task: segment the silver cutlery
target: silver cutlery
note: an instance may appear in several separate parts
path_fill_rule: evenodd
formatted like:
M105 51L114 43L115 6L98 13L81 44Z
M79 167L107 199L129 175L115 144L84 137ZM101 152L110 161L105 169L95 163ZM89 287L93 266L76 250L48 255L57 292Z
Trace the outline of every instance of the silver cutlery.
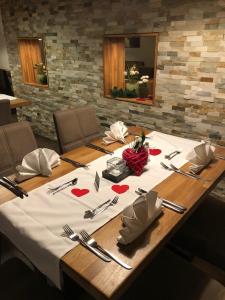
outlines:
M103 254L98 250L92 246L90 245L82 239L81 239L77 233L72 230L68 224L67 224L63 226L63 228L64 232L62 236L65 236L70 239L70 240L79 242L80 244L89 250L100 258L106 262L110 262L112 260L109 257Z
M115 153L112 151L110 151L106 149L91 143L89 143L85 145L86 147L91 148L98 151L103 152L103 153L112 155Z
M170 160L177 155L181 153L181 151L180 150L176 150L172 152L171 153L164 156L166 160L167 159Z
M23 200L24 194L22 193L23 192L17 189L11 185L7 183L1 179L0 180L0 185L1 185L12 192L13 193L18 197L22 198Z
M192 178L196 179L200 179L200 177L194 174L193 174L186 172L182 171L179 169L173 166L173 168L170 164L170 167L165 164L162 162L160 162L161 166L165 169L170 170L168 171L173 171L179 174Z
M88 168L88 165L86 165L76 161L69 158L64 157L60 157L60 159L66 162L71 164L72 165L76 167L79 167Z
M225 156L217 155L216 153L215 157L218 159L225 160Z
M125 263L113 254L107 250L101 247L94 238L93 238L84 230L83 229L80 233L80 234L85 242L91 246L97 249L103 253L104 254L108 256L120 265L126 269L130 270L132 267Z
M75 185L77 183L78 179L76 178L73 179L60 185L56 187L50 188L48 188L48 192L53 194L53 195L62 190L72 185Z
M200 179L202 178L198 175L187 172L184 172L182 171L172 164L170 164L170 166L175 172L175 170L188 175L196 179Z
M103 206L107 204L112 200L110 199L106 201L99 205L94 209L85 211L84 219L85 218L93 218L99 209L103 207Z
M21 187L17 185L17 183L6 177L2 177L2 180L9 184L10 185L14 188L22 192L24 196L25 195L27 198L28 196L28 194L26 190L25 190Z
M116 196L112 199L114 200L112 200L106 205L101 209L97 210L93 216L93 217L101 213L107 209L108 207L113 206L118 202L119 196Z
M187 208L183 206L177 204L166 199L160 197L160 198L162 201L162 206L163 206L174 211L182 214L186 209L187 211ZM135 191L138 195L143 195L141 194L146 193L148 192L140 188L137 188L139 189Z

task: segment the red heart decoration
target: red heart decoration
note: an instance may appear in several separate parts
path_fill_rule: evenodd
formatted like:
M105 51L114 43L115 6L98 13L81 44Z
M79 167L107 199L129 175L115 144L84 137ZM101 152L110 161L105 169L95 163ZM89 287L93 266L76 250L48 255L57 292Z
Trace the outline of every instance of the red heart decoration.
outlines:
M159 155L162 151L159 149L149 149L149 154L154 156Z
M113 191L119 194L121 194L125 192L129 189L129 186L127 185L113 185L112 188Z
M148 150L143 146L136 151L132 148L128 148L124 150L122 156L124 160L125 160L128 167L133 171L136 176L140 176L142 174L144 167L147 163L148 159Z
M90 192L89 191L88 189L83 189L75 188L71 190L71 193L75 195L77 197L81 197Z

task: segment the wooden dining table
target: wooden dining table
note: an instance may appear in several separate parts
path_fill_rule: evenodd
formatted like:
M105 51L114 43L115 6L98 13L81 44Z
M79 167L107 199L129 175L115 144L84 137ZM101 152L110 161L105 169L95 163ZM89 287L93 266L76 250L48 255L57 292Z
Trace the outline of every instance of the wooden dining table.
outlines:
M32 102L31 101L26 99L16 98L17 99L10 100L10 105L11 109L14 109L26 106L31 105Z
M93 236L100 244L100 245L113 253L125 262L132 266L132 270L126 270L114 262L106 263L79 245L62 257L60 262L61 268L61 272L69 277L81 286L96 299L116 299L120 298L138 276L150 263L157 253L169 240L172 236L179 228L190 216L207 195L216 185L225 173L225 160L215 159L201 173L201 180L196 180L173 172L169 177L156 186L154 190L158 192L160 196L185 206L187 209L184 214L179 214L173 211L166 209L163 210L163 215L154 222L139 238L129 245L121 247L119 247L117 241L118 233L122 226L121 218L120 214L96 231ZM30 191L44 184L68 173L76 168L67 162L62 161L61 165L53 169L52 176L46 177L37 176L31 179L25 181L20 185L28 191ZM83 146L64 154L64 156L86 164L100 157L105 154ZM0 204L11 200L14 196L7 190L0 188ZM103 146L113 151L124 145L120 143L116 142L108 146ZM221 155L225 156L225 148L221 147L216 147L215 152ZM140 133L142 129L134 127L129 129L133 132ZM134 136L129 134L125 141L131 142ZM94 141L95 144L101 146L101 140L99 139ZM183 170L188 170L189 162L182 167ZM144 133L150 133L146 129Z

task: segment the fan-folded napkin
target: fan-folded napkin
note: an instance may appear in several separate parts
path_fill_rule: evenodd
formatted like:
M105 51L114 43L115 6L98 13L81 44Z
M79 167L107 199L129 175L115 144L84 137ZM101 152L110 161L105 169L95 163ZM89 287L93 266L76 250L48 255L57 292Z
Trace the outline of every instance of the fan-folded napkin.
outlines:
M103 142L106 144L110 144L114 142L119 141L123 143L125 143L125 138L128 134L128 130L127 128L122 121L118 121L116 122L110 126L110 131L105 131L106 137L103 138Z
M162 202L161 199L157 198L157 194L155 191L151 191L142 195L135 200L133 204L125 208L122 216L122 220L124 227L119 231L120 235L118 238L118 242L125 245L130 243L135 240L138 236L142 234L149 225L160 215L162 211L161 206Z
M35 176L37 175L50 176L52 173L52 169L60 164L60 158L58 154L53 150L45 148L39 148L31 152L26 155L25 156L22 161L22 164L17 166L16 169L16 181L19 182Z
M208 143L207 142L203 142L195 147L194 148L190 153L188 153L186 157L192 164L189 169L190 169L190 172L195 174L196 173L200 172L201 170L207 166L214 157L214 152L215 148Z

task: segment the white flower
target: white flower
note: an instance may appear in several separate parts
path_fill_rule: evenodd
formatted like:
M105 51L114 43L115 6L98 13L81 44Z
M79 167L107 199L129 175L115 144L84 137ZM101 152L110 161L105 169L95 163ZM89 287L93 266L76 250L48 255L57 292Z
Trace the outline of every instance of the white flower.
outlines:
M137 71L131 70L130 71L130 75L135 75L136 73L135 72Z
M124 71L124 75L127 76L127 71Z
M143 81L138 81L139 84L143 84Z
M144 78L143 81L143 83L147 83L148 81L148 79Z
M134 70L135 74L139 74L139 71L136 70L135 72Z
M142 80L145 79L149 79L149 76L147 75L143 75L141 78Z

